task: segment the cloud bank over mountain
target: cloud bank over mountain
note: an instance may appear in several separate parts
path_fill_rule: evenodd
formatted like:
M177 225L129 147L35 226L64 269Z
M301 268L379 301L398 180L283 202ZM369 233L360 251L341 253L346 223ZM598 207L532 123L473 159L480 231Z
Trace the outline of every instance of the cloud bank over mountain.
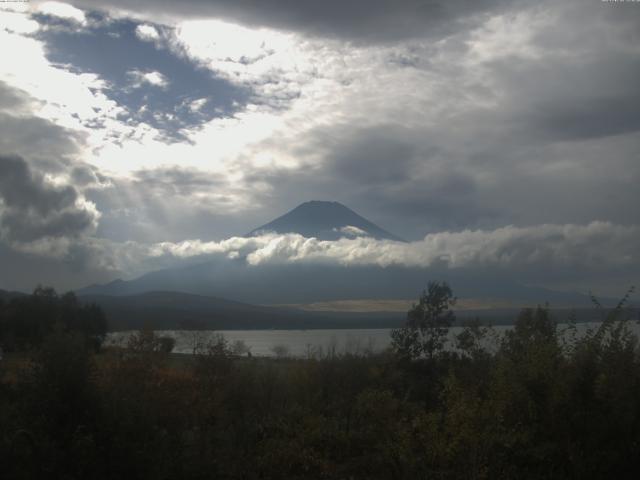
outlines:
M266 266L284 266L293 264L350 267L359 266L422 268L433 272L460 271L511 274L514 278L540 280L547 276L576 280L583 276L634 275L640 250L637 240L640 228L616 225L605 222L594 222L587 225L544 225L522 228L510 226L490 231L441 232L427 235L423 240L406 243L388 240L377 240L369 237L345 238L330 241L304 237L298 234L269 234L251 237L235 237L215 242L204 242L199 240L145 244L134 242L114 242L93 238L68 238L53 237L38 253L46 257L61 258L83 249L86 260L95 263L94 268L101 267L131 278L146 272L190 263L211 261L240 263L256 269Z

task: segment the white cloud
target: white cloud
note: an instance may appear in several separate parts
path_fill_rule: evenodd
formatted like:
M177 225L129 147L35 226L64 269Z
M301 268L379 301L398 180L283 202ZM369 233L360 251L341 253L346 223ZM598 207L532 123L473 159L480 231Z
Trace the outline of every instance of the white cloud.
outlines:
M142 40L146 41L150 41L154 42L159 40L160 36L158 30L154 26L147 24L141 24L136 27L135 32L137 37Z
M547 50L543 51L533 40L535 35L543 29L553 25L553 17L543 10L514 12L498 14L491 17L477 29L471 32L468 42L470 58L477 64L488 63L507 58L532 60L536 60L544 56L555 53Z
M22 13L6 10L4 10L4 4L0 10L0 29L4 30L9 33L13 33L23 35L35 34L40 28L38 22L30 19Z
M206 67L234 84L251 88L262 103L276 107L287 106L291 100L300 95L302 87L310 87L318 77L322 77L329 72L324 69L327 58L335 54L326 43L312 42L299 36L268 29L253 29L217 20L184 21L177 25L171 46L177 54L185 54L194 61Z
M208 100L207 98L202 98L194 100L189 104L189 109L193 112L197 112L201 110L206 104Z
M23 28L20 33L0 29L0 43L6 51L20 52L20 55L7 55L0 64L0 79L8 85L23 92L31 98L31 115L51 121L60 126L73 130L86 137L89 148L95 148L105 144L105 137L111 138L119 133L123 136L130 128L117 119L118 115L127 111L114 101L110 100L103 92L107 84L97 75L89 73L77 73L63 65L53 65L47 60L44 42L28 36ZM93 128L100 123L104 128Z
M83 11L71 5L60 2L51 1L49 2L45 2L37 6L37 11L49 15L70 20L82 25L86 24L86 18Z
M69 130L69 141L77 143L77 149L73 158L95 165L101 173L119 172L123 174L140 168L156 166L164 162L174 164L176 158L192 158L189 144L176 144L173 150L159 140L159 131L145 123L135 124L128 121L127 108L106 96L111 85L95 73L79 73L69 65L51 63L48 59L44 40L30 35L39 29L38 24L29 18L30 8L8 10L5 4L0 4L0 43L3 49L21 54L5 56L0 64L0 80L10 88L20 92L21 102L18 109L12 107L7 112L12 118L41 119ZM142 81L154 84L160 88L167 83L163 75L152 72L141 72ZM48 139L38 137L38 141L31 144L46 153L57 154L54 148L44 143ZM1 142L6 151L29 155L25 148L9 148L12 138Z
M86 131L91 149L86 161L123 173L140 168L171 164L180 157L181 164L214 171L223 171L236 181L241 180L232 170L239 160L248 167L297 169L313 163L316 168L324 162L323 152L306 142L315 140L312 134L315 128L335 124L368 125L383 117L391 122L418 125L433 122L447 109L454 111L451 105L437 106L436 98L459 98L457 93L462 87L435 79L434 74L418 69L399 69L386 63L390 55L403 51L403 47L374 48L354 47L337 42L311 41L300 36L266 29L255 30L219 21L188 21L177 25L174 47L176 52L185 52L193 60L234 83L252 90L255 101L230 118L218 118L192 131L184 131L193 144L168 145L158 140L158 132L149 125L128 125L117 119L117 113L125 110L100 93L104 86L96 75L79 75L50 65L42 53L42 44L36 40L20 37L22 43L30 43L34 51L23 64L31 65L28 72L7 65L7 74L16 76L14 84L31 81L30 94L47 102L46 116L65 126ZM136 87L146 84L165 89L169 80L159 72L136 71L130 73ZM51 88L32 79L60 77L58 84ZM151 25L139 25L138 33L153 35ZM105 128L83 129L82 123L102 123ZM202 98L191 104L192 111L201 108ZM81 78L85 88L76 88ZM304 155L298 154L297 149L306 150ZM399 90L396 85L407 85Z
M444 232L428 235L423 240L407 243L363 237L326 241L289 234L284 235L266 234L255 237L233 237L217 242L204 242L200 240L146 244L132 241L120 243L104 239L88 238L82 241L95 251L91 258L113 270L130 275L178 264L186 259L202 259L213 258L244 259L249 266L280 265L296 263L386 267L393 266L425 268L433 267L454 269L483 268L522 272L541 269L566 268L592 272L605 272L620 269L634 269L640 258L640 248L637 241L640 235L640 225L624 226L601 221L583 225L540 225L520 228L511 226L492 230L467 230L459 232ZM59 245L49 250L41 249L42 254L52 256L64 254L66 250Z
M640 249L637 244L640 233L640 226L622 226L604 222L593 222L587 225L540 225L528 227L509 226L493 230L467 230L459 232L442 232L428 235L421 241L406 243L378 240L369 238L343 239L334 242L309 239L295 235L287 236L261 237L261 242L247 257L247 263L254 265L270 263L307 262L326 262L344 265L377 265L383 267L394 265L410 267L428 267L439 265L455 268L484 266L512 268L550 264L592 268L635 265L640 257Z
M349 226L345 226L338 229L334 228L333 230L344 234L349 237L353 237L368 236L367 232L359 228L354 226L348 225Z
M161 72L155 71L143 71L135 69L126 73L132 79L134 88L139 88L145 84L146 84L161 88L167 88L169 84L168 79Z
M252 101L230 118L219 118L185 133L194 144L188 148L155 144L151 136L138 141L148 151L154 150L153 157L163 164L176 157L175 150L179 147L182 164L215 171L224 171L232 178L237 165L258 168L298 169L312 164L317 168L325 161L320 150L306 142L314 142L313 132L315 128L334 124L368 125L382 117L394 121L417 124L427 115L434 120L442 112L433 106L426 110L424 105L434 96L459 98L446 92L433 92L424 71L397 68L386 64L388 56L398 48L383 49L356 47L336 42L310 40L297 35L266 29L252 29L216 20L179 22L170 43L172 50L211 70L214 74L252 92ZM122 148L105 150L100 155L114 159L125 155L134 156L138 146L131 141ZM396 85L410 85L407 89L399 90ZM199 109L201 99L191 106ZM305 150L304 156L297 153L297 149ZM107 160L109 164L126 163Z

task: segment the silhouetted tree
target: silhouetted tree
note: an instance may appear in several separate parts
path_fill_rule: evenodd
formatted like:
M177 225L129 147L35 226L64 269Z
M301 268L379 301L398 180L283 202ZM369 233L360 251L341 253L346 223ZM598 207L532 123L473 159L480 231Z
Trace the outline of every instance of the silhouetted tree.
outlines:
M402 328L393 330L391 334L392 340L392 348L399 356L409 359L413 359L425 356L431 360L442 351L446 343L449 329L455 320L455 314L449 309L455 305L456 300L449 285L445 282L429 282L427 289L422 293L417 304L413 305L407 316L407 322Z
M38 286L31 295L16 297L7 302L0 311L0 341L9 350L26 350L40 346L45 338L53 332L74 332L81 335L87 344L95 350L99 349L106 335L107 325L106 319L102 311L97 305L81 303L72 292L59 296L53 288Z

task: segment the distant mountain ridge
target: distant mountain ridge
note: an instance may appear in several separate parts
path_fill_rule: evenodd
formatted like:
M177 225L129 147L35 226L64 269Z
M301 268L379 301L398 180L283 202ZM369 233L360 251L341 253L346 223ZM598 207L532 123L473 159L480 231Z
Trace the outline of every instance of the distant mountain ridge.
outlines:
M404 242L405 240L385 230L338 202L322 201L314 200L302 204L285 214L264 225L257 228L248 233L247 236L256 236L266 232L272 232L280 234L296 233L306 237L313 237L323 240L336 240L340 238L353 238L359 236L366 236L378 239L384 239Z

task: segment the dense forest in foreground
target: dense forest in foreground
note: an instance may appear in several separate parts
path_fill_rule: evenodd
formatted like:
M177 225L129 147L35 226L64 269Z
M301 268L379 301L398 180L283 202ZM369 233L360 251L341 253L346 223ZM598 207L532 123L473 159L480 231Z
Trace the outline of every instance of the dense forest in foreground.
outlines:
M454 321L455 300L447 284L431 283L407 316L406 325L392 332L392 349L380 355L328 352L303 358L262 359L236 355L222 336L190 356L171 355L171 343L146 329L133 336L125 348L105 348L101 345L107 327L99 307L81 304L71 295L59 296L50 289L38 289L32 296L0 302L0 343L5 349L0 363L0 462L3 478L134 479L401 479L446 478L637 478L640 465L640 352L624 297L614 310L604 312L601 324L583 336L571 335L572 324L560 327L546 307L522 310L513 329L500 338L498 351L485 351L482 339L491 332L488 327L471 323L456 338L454 348L446 343L449 328Z

